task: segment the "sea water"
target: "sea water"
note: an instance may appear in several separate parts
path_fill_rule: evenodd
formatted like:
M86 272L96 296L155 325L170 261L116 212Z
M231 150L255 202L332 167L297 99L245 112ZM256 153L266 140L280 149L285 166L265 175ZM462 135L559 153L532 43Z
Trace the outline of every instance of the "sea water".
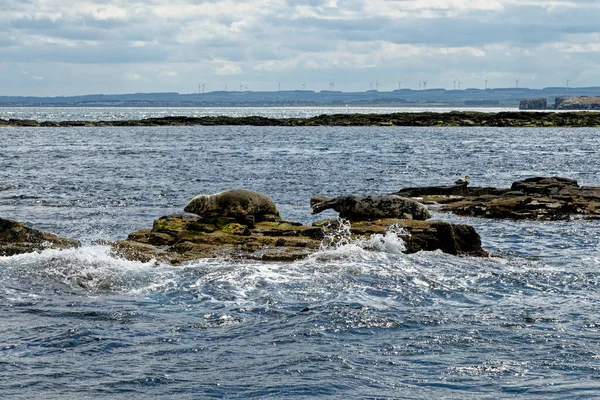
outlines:
M485 220L434 213L434 219L474 225L491 258L454 257L437 251L403 255L403 244L396 231L365 241L347 240L339 247L326 247L304 260L290 263L260 262L226 258L203 260L175 267L151 261L145 264L114 257L107 246L93 244L96 239L119 240L164 214L179 213L193 196L233 188L255 189L273 198L285 219L307 223L336 213L310 216L309 197L362 193L390 193L404 187L449 184L468 173L473 185L507 187L515 180L538 175L575 177L582 185L600 185L599 129L339 127L110 127L102 128L13 128L0 130L0 185L11 188L0 192L0 216L82 241L81 248L0 258L0 398L122 398L390 398L407 399L456 398L597 398L600 394L600 227L599 221L546 222Z

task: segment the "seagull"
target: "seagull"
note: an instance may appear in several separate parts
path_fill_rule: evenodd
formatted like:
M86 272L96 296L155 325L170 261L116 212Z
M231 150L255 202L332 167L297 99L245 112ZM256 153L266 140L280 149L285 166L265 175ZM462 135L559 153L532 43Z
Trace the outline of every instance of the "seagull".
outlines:
M465 186L469 185L471 182L470 177L467 175L465 175L464 178L461 178L455 181L455 184L460 186L464 185Z

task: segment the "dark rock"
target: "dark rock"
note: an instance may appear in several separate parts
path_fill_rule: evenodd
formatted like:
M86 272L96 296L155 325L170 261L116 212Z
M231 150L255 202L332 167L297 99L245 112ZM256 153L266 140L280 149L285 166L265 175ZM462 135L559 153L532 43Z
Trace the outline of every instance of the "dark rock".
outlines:
M450 186L437 186L431 187L409 188L404 188L393 194L395 194L406 197L417 197L431 195L459 196L469 196L469 188L465 185L452 185Z
M429 193L415 199L428 203L436 203L441 205L441 210L452 212L456 214L488 218L509 219L552 220L564 220L576 217L592 219L600 219L600 187L580 187L576 180L560 177L535 177L514 182L510 188L503 189L487 188L469 188L469 195L463 196L455 196L447 195L445 191L436 191L435 187L425 188L420 192L415 190L414 193Z
M536 194L543 195L558 194L560 191L565 190L569 191L573 189L578 189L578 184L576 180L560 177L534 177L519 181L514 182L511 187L511 190L517 192L522 192L528 194Z
M529 99L521 100L520 102L519 109L522 110L544 110L548 108L547 103L547 99L545 98L537 98L535 99Z
M97 126L101 127L110 126L168 126L225 125L238 126L242 125L257 126L486 126L509 127L545 127L600 126L600 114L581 112L568 112L564 113L548 112L502 112L496 113L461 111L454 111L447 113L426 112L418 113L361 114L322 115L310 118L293 118L235 117L218 116L214 117L184 117L178 116L137 120L113 121L45 121L41 122L29 120L0 120L0 126L5 127L82 127ZM574 108L581 109L596 109L600 107L592 101L587 102L580 99L576 105L571 105L572 101L560 100L556 106L560 109Z
M253 228L235 222L218 227L215 219L209 222L203 219L186 215L170 215L158 219L151 230L146 229L130 234L127 239L113 243L114 251L131 260L148 261L152 259L175 264L206 258L225 256L239 257L270 261L293 261L303 258L320 249L327 234L326 230L338 229L340 220L328 220L308 226L297 223L283 221L271 222L267 221L257 222ZM369 237L374 234L385 234L392 227L404 229L403 237L407 253L437 250L456 255L484 256L488 254L482 249L479 236L472 227L447 223L398 219L377 219L368 221L351 221L351 238L356 238L360 236ZM327 237L329 245L343 238L344 232L340 231L340 235L331 234ZM207 230L206 225L212 226Z
M8 256L39 251L46 249L65 249L79 246L78 242L74 240L61 238L53 234L40 231L26 226L19 222L12 220L0 218L0 256Z

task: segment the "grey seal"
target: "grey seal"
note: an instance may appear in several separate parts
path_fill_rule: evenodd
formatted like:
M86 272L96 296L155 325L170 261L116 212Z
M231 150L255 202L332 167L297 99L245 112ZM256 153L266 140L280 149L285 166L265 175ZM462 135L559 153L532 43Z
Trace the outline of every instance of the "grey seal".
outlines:
M395 218L421 220L432 218L426 206L410 199L401 196L390 194L381 194L363 195L355 194L353 195L346 195L334 198L315 198L311 199L312 214L317 214L327 209L332 209L339 212L341 218L347 218L351 220L357 220L373 218Z
M232 189L213 194L206 195L202 194L195 197L185 206L184 211L188 212L204 217L231 217L240 219L244 219L248 217L253 218L257 222L268 220L281 220L280 215L275 204L271 199L264 195L256 192L242 189Z

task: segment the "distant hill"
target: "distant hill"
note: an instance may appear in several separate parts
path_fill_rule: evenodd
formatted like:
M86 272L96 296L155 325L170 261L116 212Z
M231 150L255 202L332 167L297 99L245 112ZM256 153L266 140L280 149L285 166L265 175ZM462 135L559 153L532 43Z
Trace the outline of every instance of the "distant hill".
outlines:
M423 90L400 89L387 92L372 90L364 92L321 91L299 90L268 92L238 91L221 91L202 93L181 94L176 92L120 94L95 94L76 96L40 97L0 96L0 107L19 106L58 106L62 107L77 106L97 107L134 106L161 107L159 106L187 107L276 106L364 106L369 105L388 106L419 106L428 105L451 106L473 106L516 107L522 99L545 98L550 104L558 97L589 96L600 96L600 87L584 87L578 88L550 87L544 89L510 88L447 90L438 88Z

